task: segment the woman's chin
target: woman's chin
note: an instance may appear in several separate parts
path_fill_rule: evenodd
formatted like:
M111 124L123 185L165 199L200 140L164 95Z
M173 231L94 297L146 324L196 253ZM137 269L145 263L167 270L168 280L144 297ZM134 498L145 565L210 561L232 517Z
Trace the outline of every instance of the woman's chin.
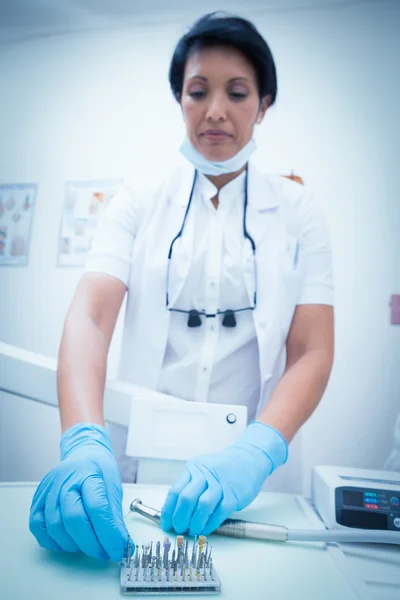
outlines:
M208 160L215 162L222 162L228 160L234 156L236 152L229 151L225 148L217 147L210 147L204 148L204 147L199 150L204 157Z

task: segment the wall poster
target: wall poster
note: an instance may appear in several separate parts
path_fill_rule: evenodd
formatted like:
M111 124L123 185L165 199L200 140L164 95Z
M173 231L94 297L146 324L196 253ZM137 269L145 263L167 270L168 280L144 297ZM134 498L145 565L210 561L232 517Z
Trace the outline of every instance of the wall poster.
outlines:
M93 236L98 224L99 217L120 184L120 180L111 180L107 181L79 181L66 183L64 201L59 235L58 254L57 266L83 266L91 246Z
M28 183L0 184L0 266L25 266L28 264L30 240L31 234L33 215L37 191L37 185Z

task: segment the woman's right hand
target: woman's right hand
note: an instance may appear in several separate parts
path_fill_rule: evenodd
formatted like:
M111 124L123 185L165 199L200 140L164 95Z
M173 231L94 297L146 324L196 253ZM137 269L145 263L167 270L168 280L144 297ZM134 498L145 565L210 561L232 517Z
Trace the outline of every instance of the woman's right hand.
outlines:
M120 474L112 450L110 438L103 426L87 423L80 423L67 429L60 440L61 462L46 475L39 485L32 500L29 524L30 530L41 546L50 550L70 552L81 552L101 560L111 559L117 562L121 560L126 553L128 542L128 533L123 519L122 508L122 487Z

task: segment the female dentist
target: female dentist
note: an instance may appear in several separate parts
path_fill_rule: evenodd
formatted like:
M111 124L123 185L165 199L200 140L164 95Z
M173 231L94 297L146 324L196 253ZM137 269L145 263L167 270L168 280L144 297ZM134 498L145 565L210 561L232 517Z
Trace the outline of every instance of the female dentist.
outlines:
M255 149L252 133L276 99L277 87L275 65L268 45L251 23L241 18L213 14L200 18L176 46L169 72L171 89L180 106L188 135L181 148L184 160L155 191L124 183L105 211L87 265L66 318L59 355L58 392L62 428L61 461L41 482L32 501L29 527L41 546L53 550L84 553L98 558L120 560L126 551L128 534L123 520L121 477L104 424L103 403L108 348L126 291L127 303L121 361L121 379L193 401L247 405L250 423L241 438L221 452L192 458L168 494L162 510L162 528L182 533L209 535L227 516L251 503L270 474L287 460L288 444L319 403L328 381L333 361L333 291L330 245L325 225L307 189L287 179L260 172L249 160ZM287 352L286 369L274 389L270 390L271 377L285 347Z

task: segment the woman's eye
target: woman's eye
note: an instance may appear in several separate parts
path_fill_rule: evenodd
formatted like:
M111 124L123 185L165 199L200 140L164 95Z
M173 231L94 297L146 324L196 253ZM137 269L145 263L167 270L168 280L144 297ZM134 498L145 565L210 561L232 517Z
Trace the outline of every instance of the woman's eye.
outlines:
M203 98L205 96L205 92L203 91L191 91L193 92L189 92L189 96L196 99Z
M236 100L241 100L246 98L247 96L247 94L239 92L230 92L230 96Z

